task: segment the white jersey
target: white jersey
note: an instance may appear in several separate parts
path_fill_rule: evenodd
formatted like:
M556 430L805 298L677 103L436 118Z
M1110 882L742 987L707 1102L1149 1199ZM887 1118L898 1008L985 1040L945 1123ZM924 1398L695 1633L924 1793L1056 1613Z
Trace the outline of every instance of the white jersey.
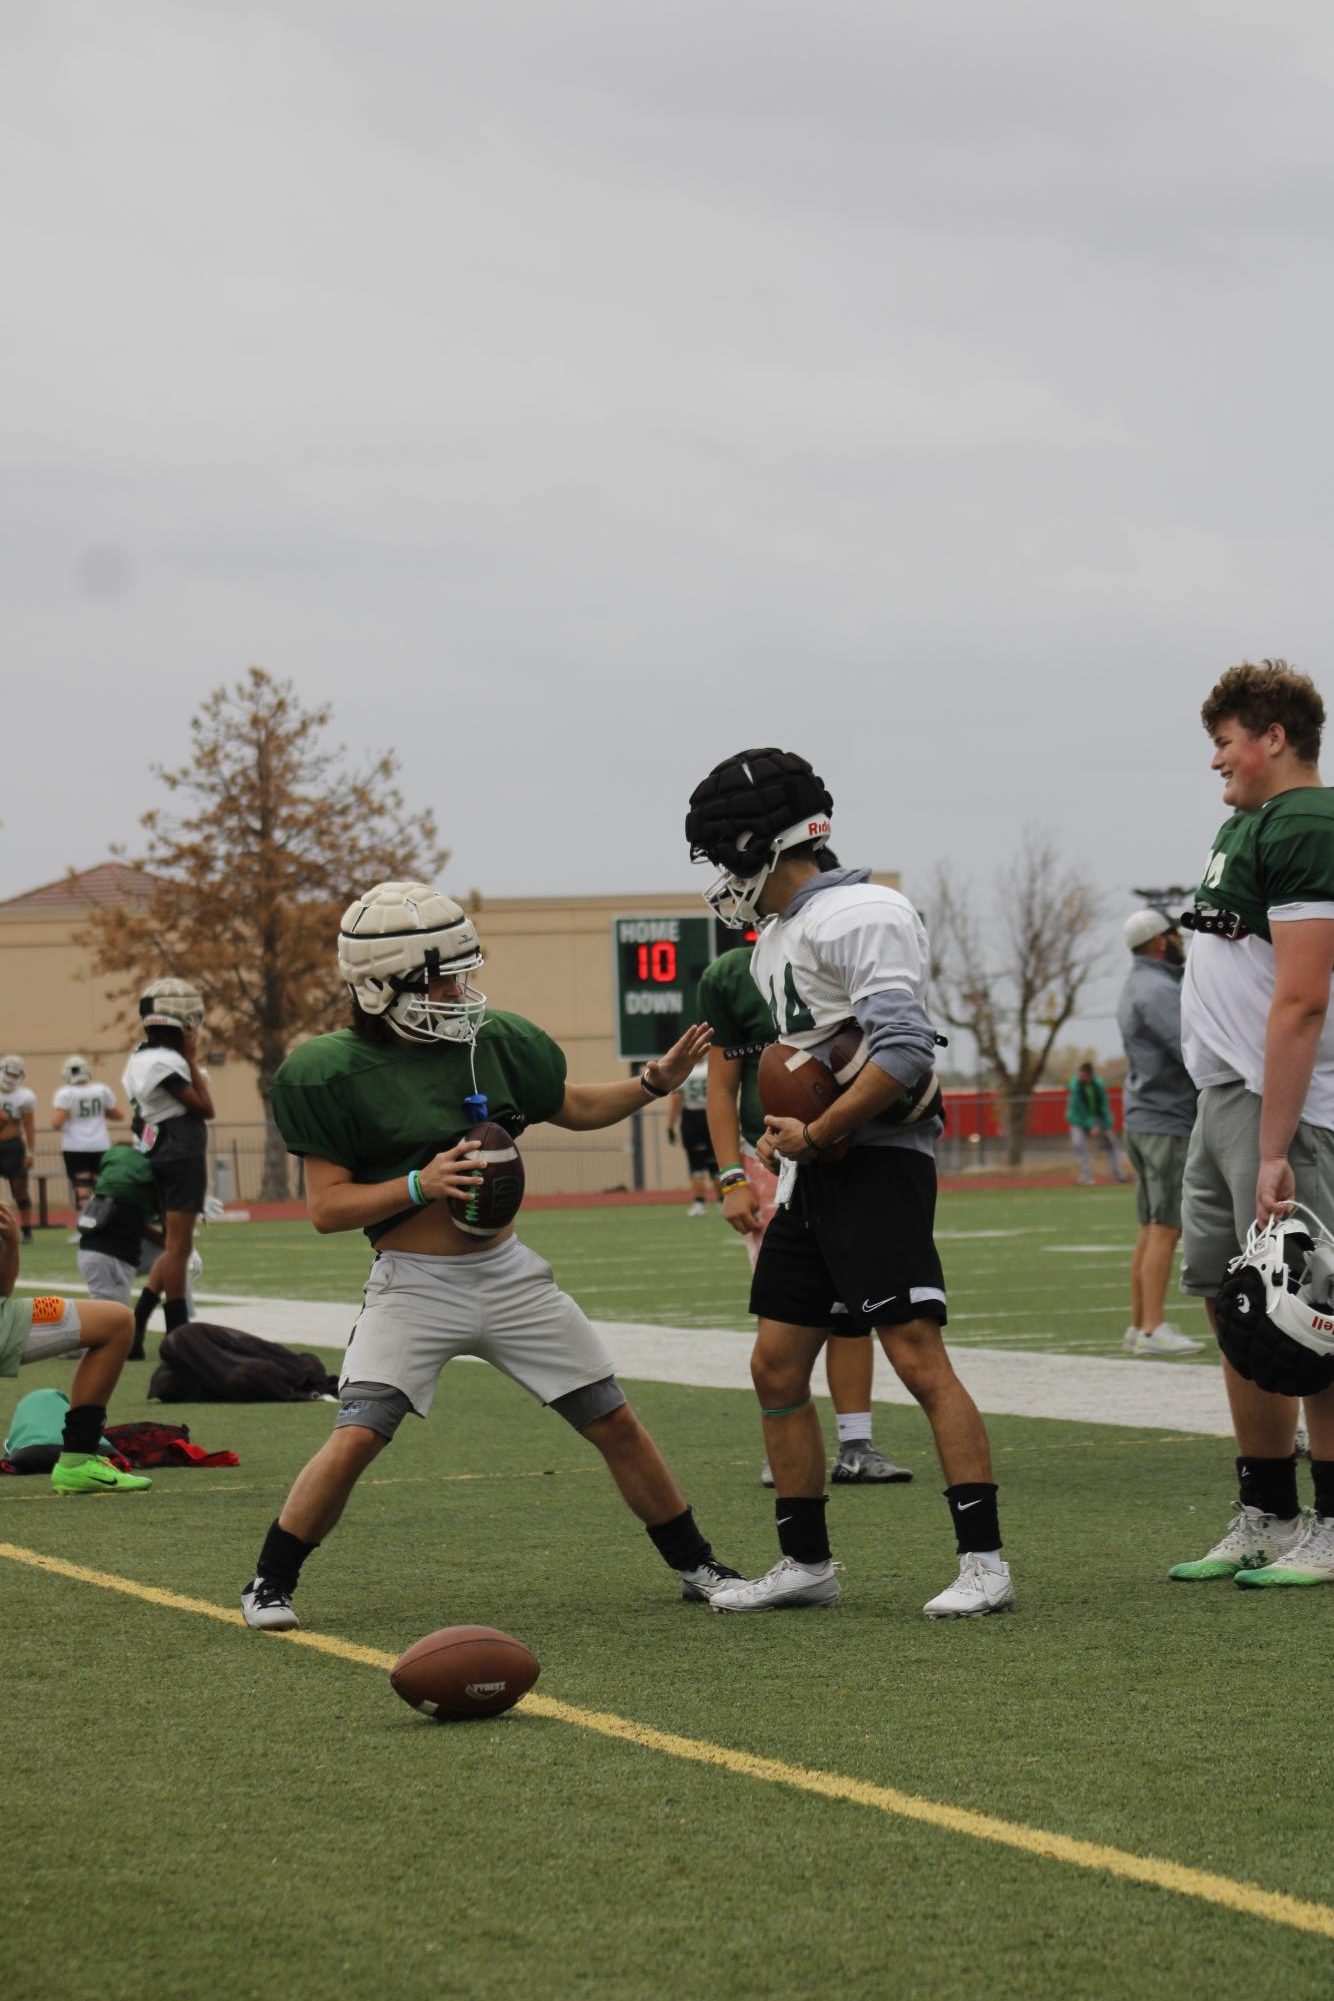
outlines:
M178 1077L187 1085L191 1080L190 1067L184 1056L166 1047L146 1046L133 1052L128 1061L122 1082L125 1091L145 1124L159 1125L186 1114L187 1109L165 1085L165 1078Z
M857 1003L881 992L902 991L924 1006L930 952L924 925L909 900L896 890L867 881L830 887L802 902L793 914L764 924L750 960L752 976L771 1012L779 1040L796 1047L817 1047L853 1017Z
M708 1066L707 1061L696 1066L681 1086L682 1106L685 1111L698 1112L706 1110L708 1093Z
M101 1083L91 1082L85 1085L68 1085L57 1090L53 1102L56 1109L65 1111L68 1115L60 1133L62 1148L67 1151L86 1152L104 1152L109 1144L106 1114L115 1104L114 1094L110 1087Z
M27 1086L21 1086L0 1094L0 1123L9 1122L19 1125L25 1113L35 1112L37 1101L35 1093Z

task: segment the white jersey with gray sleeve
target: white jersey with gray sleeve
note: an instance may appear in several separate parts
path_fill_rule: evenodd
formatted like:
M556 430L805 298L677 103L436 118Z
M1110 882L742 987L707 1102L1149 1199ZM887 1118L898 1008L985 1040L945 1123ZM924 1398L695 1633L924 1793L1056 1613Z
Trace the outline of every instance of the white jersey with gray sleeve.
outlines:
M873 995L898 990L923 1005L929 971L929 948L924 925L909 900L897 890L867 881L828 887L802 900L790 915L772 920L762 928L751 959L751 974L771 1012L779 1040L796 1047L816 1047L853 1016L857 1005Z

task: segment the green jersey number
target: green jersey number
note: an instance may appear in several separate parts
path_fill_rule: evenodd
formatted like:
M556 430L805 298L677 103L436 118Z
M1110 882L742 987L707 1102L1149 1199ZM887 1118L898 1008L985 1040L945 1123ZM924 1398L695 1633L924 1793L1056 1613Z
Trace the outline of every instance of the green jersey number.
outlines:
M777 1032L781 1035L815 1028L814 1019L809 1009L797 993L791 963L784 966L784 1008L780 1010L775 988L771 980L768 999L769 1008Z

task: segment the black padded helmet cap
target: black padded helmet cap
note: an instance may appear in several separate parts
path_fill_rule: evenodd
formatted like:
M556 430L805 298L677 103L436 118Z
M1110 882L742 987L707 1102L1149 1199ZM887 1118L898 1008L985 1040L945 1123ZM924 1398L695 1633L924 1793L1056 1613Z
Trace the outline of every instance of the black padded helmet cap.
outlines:
M1334 1378L1334 1357L1316 1353L1295 1340L1267 1317L1265 1280L1257 1270L1245 1267L1222 1282L1215 1301L1219 1346L1236 1371L1265 1391L1291 1397L1311 1396L1329 1387Z
M807 760L796 754L772 746L741 751L717 764L692 793L684 829L693 855L703 856L742 878L755 873L769 860L769 842L803 818L826 818L832 811L832 796ZM752 835L752 844L744 849L736 846L739 835Z

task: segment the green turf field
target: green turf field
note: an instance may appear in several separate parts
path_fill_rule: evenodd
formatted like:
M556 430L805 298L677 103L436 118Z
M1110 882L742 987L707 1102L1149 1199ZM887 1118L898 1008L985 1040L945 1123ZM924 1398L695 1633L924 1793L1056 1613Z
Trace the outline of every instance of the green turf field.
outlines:
M1133 1193L1121 1187L944 1194L938 1212L940 1247L950 1289L950 1343L1080 1354L1116 1354L1129 1316L1128 1265L1136 1230ZM742 1245L716 1214L691 1220L683 1206L536 1210L524 1216L522 1235L555 1266L562 1283L594 1318L680 1325L745 1328L748 1262ZM357 1302L370 1255L360 1234L319 1238L305 1222L211 1226L200 1238L205 1267L201 1292ZM64 1231L49 1231L24 1258L24 1276L46 1284L76 1278L75 1252ZM1187 1332L1208 1335L1202 1308L1174 1294L1168 1301L1169 1317Z
M425 1723L394 1697L381 1666L245 1631L228 1616L289 1478L328 1429L328 1405L185 1409L197 1442L239 1451L239 1469L161 1471L146 1496L65 1502L38 1479L0 1481L0 1590L7 1665L9 1914L0 1932L0 1992L16 2001L68 1996L511 1998L920 1997L922 2001L1158 2001L1158 1996L1327 2001L1334 1989L1326 1668L1330 1595L1168 1584L1165 1568L1221 1531L1231 1493L1226 1446L1160 1431L1011 1418L990 1420L1020 1607L1013 1617L933 1626L919 1608L953 1571L948 1525L916 1411L878 1411L879 1442L921 1469L912 1488L834 1489L829 1506L846 1592L838 1608L735 1620L686 1605L588 1447L491 1371L463 1364L449 1372L429 1425L407 1424L306 1574L300 1604L308 1633L390 1656L433 1626L478 1620L519 1634L542 1658L546 1710L461 1727ZM943 1229L1023 1229L1022 1238L945 1238L956 1301L979 1312L1034 1288L1036 1329L1058 1347L1113 1346L1126 1316L1114 1293L1132 1217L1121 1191L947 1200ZM534 1214L526 1233L585 1298L602 1266L606 1317L727 1324L746 1259L676 1210ZM772 1504L756 1481L756 1417L749 1393L640 1383L631 1389L723 1556L752 1571L773 1560ZM207 1276L243 1291L315 1293L309 1274L349 1248L278 1226L209 1232ZM0 1428L20 1390L69 1378L57 1363L0 1384ZM1110 1254L1043 1255L1047 1240L1107 1245ZM113 1414L147 1416L139 1374ZM110 1587L125 1581L196 1603L157 1602ZM83 1568L80 1579L32 1567L42 1556ZM924 1825L913 1798L945 1811Z

